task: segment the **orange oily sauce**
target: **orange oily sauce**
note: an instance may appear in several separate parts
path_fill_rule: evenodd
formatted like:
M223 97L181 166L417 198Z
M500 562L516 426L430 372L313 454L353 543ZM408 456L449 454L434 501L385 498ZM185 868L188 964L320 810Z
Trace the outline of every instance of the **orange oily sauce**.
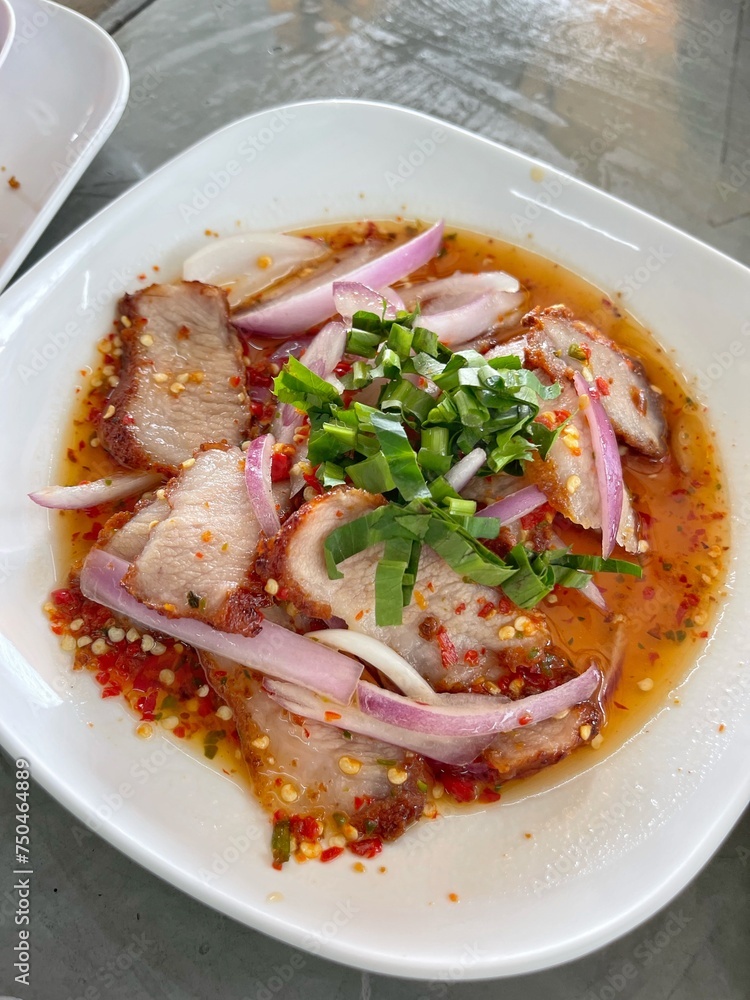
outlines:
M555 263L527 250L498 240L447 228L441 254L411 277L415 281L448 276L456 271L504 270L517 277L529 293L528 307L565 303L578 318L590 322L643 362L652 384L661 392L671 436L671 456L665 463L654 463L629 452L623 459L625 478L641 518L649 552L638 557L644 570L642 580L601 574L597 579L611 613L605 617L574 590L551 595L540 606L549 619L555 641L581 669L591 653L610 651L617 622L626 621L629 639L621 677L603 734L608 750L633 734L651 716L702 650L721 597L729 527L715 441L703 408L696 404L667 354L638 322L605 293ZM116 468L97 443L95 421L114 375L112 352L118 350L116 340L102 340L93 370L84 370L58 480L66 484L102 477ZM93 512L68 512L58 514L59 578L86 553L112 508ZM327 239L334 248L365 236L372 224L361 223L308 230L304 234ZM574 753L571 762L547 770L544 775L521 782L524 792L537 788L540 780L554 782L592 761L590 748ZM200 717L182 705L180 734L203 740L218 727L215 715ZM598 535L572 528L562 533L578 552L597 552ZM238 767L233 723L222 721L221 728L227 731L226 756L221 741L218 752L226 771ZM403 236L409 227L403 222L378 223L380 232ZM79 663L91 658L78 652Z

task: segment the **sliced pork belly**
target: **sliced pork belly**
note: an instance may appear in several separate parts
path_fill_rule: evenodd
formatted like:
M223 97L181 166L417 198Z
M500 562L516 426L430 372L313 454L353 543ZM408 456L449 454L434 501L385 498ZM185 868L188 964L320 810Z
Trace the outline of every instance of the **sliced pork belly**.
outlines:
M268 811L287 809L296 814L313 815L322 822L327 834L340 834L344 824L332 822L333 813L341 813L362 836L393 840L422 815L425 799L424 787L429 773L423 759L406 751L353 733L348 739L340 729L308 720L303 721L281 709L263 690L260 677L224 659L201 654L209 682L234 711L244 757L250 770L257 796Z
M152 526L168 516L170 508L166 499L153 498L140 501L133 513L122 512L114 515L106 523L97 541L98 546L131 563L140 555L148 540Z
M562 305L543 309L535 308L524 319L524 325L528 327L526 357L526 367L543 369L553 381L564 382L571 379L574 372L588 369L602 389L600 399L615 431L627 444L653 458L664 457L667 449L667 429L659 394L652 388L640 364L623 352L619 347L593 327L575 320L572 313ZM586 361L569 356L571 345L578 345L588 357Z
M498 734L483 755L484 760L497 771L501 782L528 776L563 759L580 746L587 744L598 735L604 725L611 700L621 675L628 641L627 625L621 623L615 626L610 647L606 652L601 651L599 661L603 677L601 689L588 701L572 708L559 717L546 720L508 733Z
M524 468L525 478L537 486L545 495L552 506L570 520L584 528L601 529L601 503L590 429L583 413L578 410L578 397L570 383L564 383L562 394L551 403L555 411L573 414L571 421L555 442L544 460L537 454ZM617 538L618 543L630 553L638 552L638 525L627 486L624 491L622 513ZM544 372L537 372L540 378L544 378Z
M104 407L98 433L104 446L122 466L175 473L202 443L239 444L246 435L249 419L239 338L230 323L225 292L199 282L180 282L152 286L138 293L125 296L120 303L122 353L118 385L112 390Z
M570 710L560 719L554 718L498 735L488 749L484 752L483 757L498 773L499 779L504 782L528 776L563 759L576 749L597 735L603 722L602 712L594 702L586 702Z
M155 500L138 509L124 524L119 514L106 525L99 544L132 563L124 582L131 594L146 605L171 616L199 618L225 630L253 635L260 618L257 608L268 601L258 580L251 575L260 529L250 504L244 480L244 456L239 448L209 448L197 453L193 464L171 480Z
M502 669L526 658L530 648L543 646L550 640L545 617L533 611L521 611L500 595L497 589L464 582L435 552L423 546L412 603L404 610L402 625L383 627L375 623L375 566L382 553L382 546L375 546L342 562L343 579L329 580L325 565L323 543L328 534L342 524L355 519L383 503L382 498L354 489L341 489L322 495L301 507L284 525L267 552L258 558L258 574L275 579L285 589L294 605L309 616L326 619L336 616L343 619L349 628L379 638L407 659L436 689L467 688L479 678L494 680ZM501 639L497 630L509 626L512 636Z

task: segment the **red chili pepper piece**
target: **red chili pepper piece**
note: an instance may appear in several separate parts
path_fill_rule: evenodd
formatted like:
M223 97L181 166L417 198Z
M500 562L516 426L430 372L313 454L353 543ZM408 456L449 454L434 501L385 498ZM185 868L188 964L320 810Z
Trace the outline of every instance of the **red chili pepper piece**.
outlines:
M271 478L272 482L278 482L284 480L289 479L290 475L290 457L283 453L273 453L271 463Z
M473 801L476 797L476 789L474 784L471 780L454 775L447 774L443 776L442 782L447 792L458 802L466 802Z
M458 662L458 654L456 648L444 626L441 626L438 630L437 635L437 639L440 650L443 667L447 669Z
M362 839L348 844L349 850L358 856L366 858L372 858L382 851L382 841L377 837L371 837Z
M330 847L323 851L320 857L320 861L323 863L329 862L340 856L344 852L344 848L340 847Z

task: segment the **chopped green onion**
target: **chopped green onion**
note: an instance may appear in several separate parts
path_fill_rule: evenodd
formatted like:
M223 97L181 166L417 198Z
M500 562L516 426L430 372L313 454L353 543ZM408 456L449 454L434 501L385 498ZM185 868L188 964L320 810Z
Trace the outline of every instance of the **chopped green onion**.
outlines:
M346 348L346 353L368 358L373 358L376 356L381 339L379 335L355 328L350 331L347 337Z
M449 512L453 515L462 515L471 516L475 514L477 505L475 501L467 499L461 498L448 497L445 502Z
M406 435L405 429L396 416L374 412L371 418L374 430L390 468L394 483L407 502L420 497L429 497L430 493L418 464L416 455Z
M360 462L351 464L347 468L347 473L356 487L375 494L387 492L395 488L394 480L387 460L382 452L378 452L370 457Z

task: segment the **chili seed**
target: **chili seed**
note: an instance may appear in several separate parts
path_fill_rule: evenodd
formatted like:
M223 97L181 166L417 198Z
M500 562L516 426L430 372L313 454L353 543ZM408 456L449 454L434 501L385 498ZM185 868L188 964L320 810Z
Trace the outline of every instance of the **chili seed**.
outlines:
M282 786L280 793L282 800L288 803L294 802L298 799L299 795L298 791L290 782Z
M396 767L390 767L387 772L387 777L389 782L394 785L402 785L408 780L408 772L404 769Z
M356 775L361 769L362 765L360 761L354 758L347 756L341 756L338 761L338 766L342 773L349 775Z
M322 846L318 843L304 841L300 846L300 850L306 858L313 859L320 857L322 850Z

